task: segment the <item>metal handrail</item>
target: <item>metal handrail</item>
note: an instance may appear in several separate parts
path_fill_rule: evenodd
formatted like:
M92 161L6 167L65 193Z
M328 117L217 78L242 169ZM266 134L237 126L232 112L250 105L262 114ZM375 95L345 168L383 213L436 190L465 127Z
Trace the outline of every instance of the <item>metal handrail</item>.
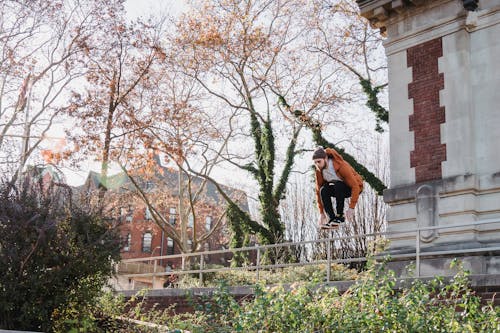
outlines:
M256 271L256 277L259 281L260 270L267 269L273 269L287 267L327 264L326 280L330 282L331 272L331 264L338 263L350 263L367 261L368 257L363 257L336 259L331 259L331 242L350 240L361 238L378 237L392 235L415 233L415 253L391 255L391 259L415 258L416 265L415 270L416 277L420 277L420 260L422 256L420 244L420 235L422 231L442 229L454 229L462 227L467 227L484 225L496 223L500 223L500 218L492 218L473 222L442 226L416 227L418 228L401 231L390 231L344 236L323 238L315 240L296 242L291 242L230 249L185 253L181 254L150 257L128 259L122 260L123 264L138 262L154 261L153 273L122 274L128 277L152 277L154 282L155 277L162 276L186 274L198 274L201 282L204 273L243 270ZM263 265L260 264L261 252L263 250L313 244L321 244L326 242L327 250L327 259L296 263L287 263ZM256 265L238 267L204 268L204 256L209 255L242 252L244 251L257 251ZM179 258L183 260L189 257L200 257L200 269L157 272L157 260L165 260ZM500 246L488 247L472 248L460 250L448 250L428 252L423 253L424 257L453 254L461 254L494 251L500 251ZM375 258L380 258L380 256L375 256Z
M254 250L259 249L264 249L282 247L302 245L311 244L320 242L335 241L380 236L401 234L405 234L422 231L441 229L450 229L467 226L473 226L496 223L500 223L500 218L490 219L478 221L470 223L463 223L454 225L440 226L435 226L423 227L401 231L391 231L371 233L337 237L332 237L315 240L295 242L289 242L255 246L221 250L216 250L200 252L195 252L172 255L156 256L140 258L134 258L122 260L122 262L130 262L151 260L170 259L194 256L199 256L203 254L215 254L230 253Z

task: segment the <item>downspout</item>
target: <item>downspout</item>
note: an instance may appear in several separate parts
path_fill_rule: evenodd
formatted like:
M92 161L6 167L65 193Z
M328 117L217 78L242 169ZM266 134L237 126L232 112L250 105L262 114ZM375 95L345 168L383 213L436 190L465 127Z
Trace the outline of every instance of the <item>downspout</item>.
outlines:
M161 239L160 252L160 256L163 256L164 240L164 232L162 229L161 235ZM161 259L160 261L160 265L163 266L163 263L164 259Z

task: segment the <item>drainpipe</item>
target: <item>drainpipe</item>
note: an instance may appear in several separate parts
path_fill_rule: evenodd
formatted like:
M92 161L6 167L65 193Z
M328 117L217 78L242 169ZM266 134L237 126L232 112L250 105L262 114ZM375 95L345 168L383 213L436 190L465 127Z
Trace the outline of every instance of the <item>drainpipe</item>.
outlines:
M164 232L162 229L161 235L161 239L160 252L160 256L163 256L164 240ZM160 265L163 266L163 259L160 260Z

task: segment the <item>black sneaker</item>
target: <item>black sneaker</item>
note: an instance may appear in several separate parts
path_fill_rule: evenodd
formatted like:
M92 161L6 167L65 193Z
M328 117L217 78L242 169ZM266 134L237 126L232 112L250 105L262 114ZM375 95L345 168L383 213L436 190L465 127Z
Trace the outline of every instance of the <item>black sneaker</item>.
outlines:
M322 225L321 228L322 229L334 229L338 228L339 224L334 222L329 222L327 223Z
M344 215L339 215L335 216L333 219L332 218L330 222L332 222L332 221L338 225L341 223L345 222L345 218Z
M334 228L338 227L340 223L337 221L336 217L334 217L330 219L324 226L326 228Z

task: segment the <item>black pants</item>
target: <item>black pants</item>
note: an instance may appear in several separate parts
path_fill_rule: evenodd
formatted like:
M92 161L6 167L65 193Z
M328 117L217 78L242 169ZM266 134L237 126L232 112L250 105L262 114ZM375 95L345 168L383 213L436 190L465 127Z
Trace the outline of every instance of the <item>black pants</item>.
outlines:
M351 197L351 190L345 183L341 181L326 183L320 188L320 194L324 210L328 217L331 219L336 216L333 210L332 197L334 197L336 201L336 210L337 214L343 215L344 207L344 203L345 199Z

